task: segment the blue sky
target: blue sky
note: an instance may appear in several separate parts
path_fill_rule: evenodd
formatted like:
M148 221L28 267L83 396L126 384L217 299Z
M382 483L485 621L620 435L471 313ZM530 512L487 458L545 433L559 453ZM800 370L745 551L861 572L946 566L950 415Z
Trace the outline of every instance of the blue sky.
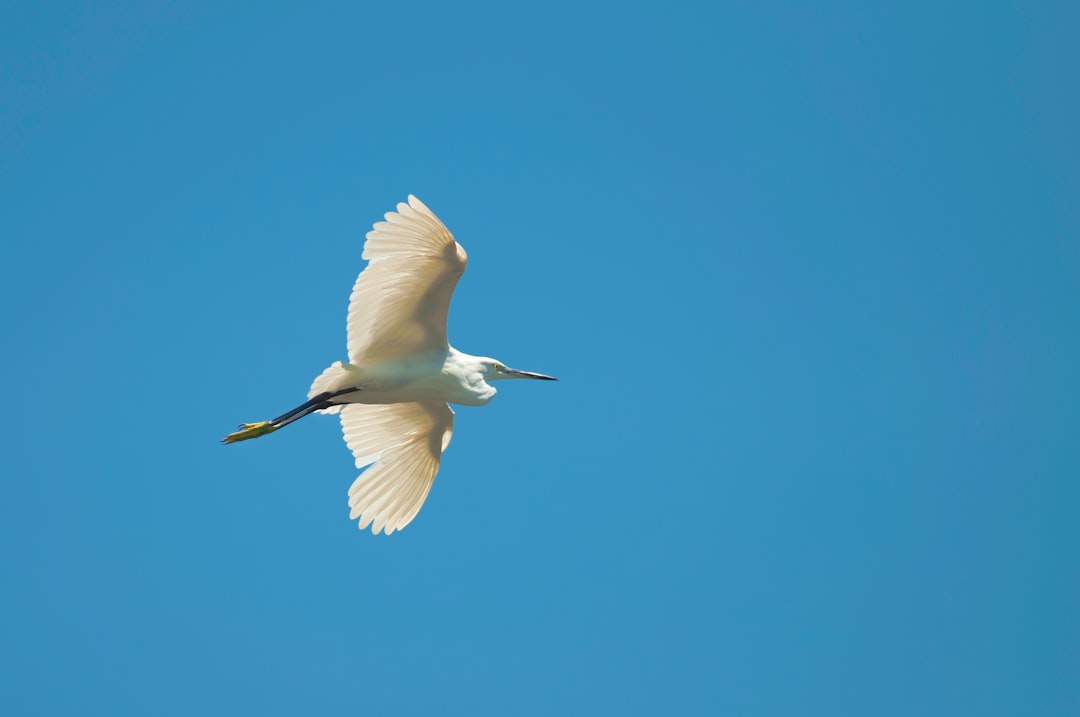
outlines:
M1080 90L1080 14L1075 3L642 3L201 5L95 2L6 5L0 26L0 312L6 337L0 532L0 702L11 715L396 714L1066 715L1080 711L1080 451ZM427 202L470 252L470 266L451 305L450 336L455 346L563 380L505 385L489 407L458 410L455 435L425 509L401 535L372 537L347 519L346 491L356 474L335 418L314 416L268 438L225 448L216 442L238 422L270 418L302 400L312 378L344 353L344 313L366 230L410 192Z

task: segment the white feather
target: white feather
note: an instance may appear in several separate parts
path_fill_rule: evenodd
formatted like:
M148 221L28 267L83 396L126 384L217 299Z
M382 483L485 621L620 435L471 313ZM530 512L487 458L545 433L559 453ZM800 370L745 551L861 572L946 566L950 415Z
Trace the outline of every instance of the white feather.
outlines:
M452 435L454 414L447 404L435 401L387 404L349 404L343 407L340 414L345 440L362 471L349 490L350 519L359 519L360 530L371 526L373 533L384 532L388 535L405 527L416 515L426 498L439 467L442 453L449 444Z
M399 357L447 349L447 316L451 295L466 267L467 255L439 219L417 198L410 195L408 204L401 203L368 233L362 257L370 262L356 279L350 299L347 321L347 346L350 363L365 365Z

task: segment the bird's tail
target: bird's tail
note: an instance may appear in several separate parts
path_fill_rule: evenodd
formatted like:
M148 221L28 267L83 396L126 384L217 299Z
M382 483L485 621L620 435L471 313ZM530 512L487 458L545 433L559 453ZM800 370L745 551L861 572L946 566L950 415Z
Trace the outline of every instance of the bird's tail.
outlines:
M356 373L360 368L353 364L337 361L322 372L313 382L308 394L309 399L321 394L328 393L332 394L354 385L356 381ZM336 405L322 410L323 413L338 413L341 409L341 405Z

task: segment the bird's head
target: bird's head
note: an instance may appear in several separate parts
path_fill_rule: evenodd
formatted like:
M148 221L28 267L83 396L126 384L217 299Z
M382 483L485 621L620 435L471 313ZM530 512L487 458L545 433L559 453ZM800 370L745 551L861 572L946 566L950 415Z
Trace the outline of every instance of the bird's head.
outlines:
M490 358L483 358L483 373L485 381L505 379L521 379L558 380L554 377L542 374L514 369L510 368L501 362Z

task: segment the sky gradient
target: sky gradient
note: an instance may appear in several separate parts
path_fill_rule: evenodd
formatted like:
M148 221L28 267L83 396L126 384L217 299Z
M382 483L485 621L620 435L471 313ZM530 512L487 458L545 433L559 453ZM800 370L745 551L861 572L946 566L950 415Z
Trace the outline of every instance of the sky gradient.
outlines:
M1075 3L650 3L180 4L153 2L11 3L0 12L0 292L6 382L0 498L0 705L14 715L366 714L1049 715L1080 714L1080 443L1080 7ZM348 520L346 490L357 474L334 417L314 416L263 439L225 448L217 442L239 422L268 419L301 402L313 377L345 353L344 317L366 230L411 192L423 199L467 249L471 260L449 311L454 346L562 380L504 383L490 406L458 409L454 438L424 509L400 535L374 537Z

